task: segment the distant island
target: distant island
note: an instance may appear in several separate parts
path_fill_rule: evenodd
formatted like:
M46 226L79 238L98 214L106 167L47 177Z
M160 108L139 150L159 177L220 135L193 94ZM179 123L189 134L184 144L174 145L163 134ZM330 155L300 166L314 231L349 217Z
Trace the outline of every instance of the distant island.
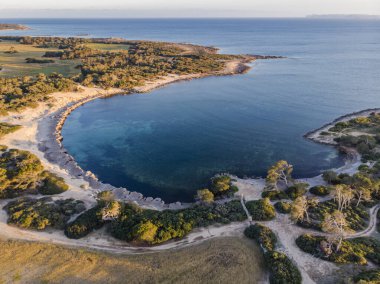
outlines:
M31 28L28 27L23 25L17 24L1 24L0 22L0 30L27 30Z
M376 15L358 14L324 14L320 15L316 14L314 15L310 15L306 16L306 18L325 19L380 19L380 15Z

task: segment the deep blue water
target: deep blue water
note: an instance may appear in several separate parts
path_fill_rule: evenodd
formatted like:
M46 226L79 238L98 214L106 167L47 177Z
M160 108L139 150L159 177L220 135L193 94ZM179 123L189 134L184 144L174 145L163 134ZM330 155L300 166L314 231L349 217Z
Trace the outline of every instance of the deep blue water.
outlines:
M63 129L64 145L83 168L93 171L103 181L141 192L147 196L160 197L168 201L191 200L196 190L205 185L210 177L217 173L228 172L244 176L262 176L270 165L277 160L285 159L294 164L296 176L313 176L325 169L340 165L342 160L333 148L313 143L304 139L303 134L343 114L367 108L380 106L380 21L288 19L198 20L13 20L33 27L31 31L4 32L0 34L21 34L71 36L87 34L92 37L119 37L195 43L220 47L223 53L242 53L280 55L289 57L282 60L257 61L248 74L229 77L215 77L174 84L152 92L148 95L121 96L93 101L77 109L68 119Z

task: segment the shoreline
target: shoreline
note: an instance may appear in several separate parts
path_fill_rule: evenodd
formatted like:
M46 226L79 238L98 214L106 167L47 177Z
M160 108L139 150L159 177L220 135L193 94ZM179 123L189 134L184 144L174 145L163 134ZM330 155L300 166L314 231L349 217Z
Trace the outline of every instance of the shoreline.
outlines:
M159 198L144 197L141 193L129 191L125 188L117 188L111 185L100 182L93 173L83 170L62 145L61 129L70 113L82 105L96 99L128 93L124 90L118 89L105 90L97 88L84 88L83 92L56 93L52 95L56 102L52 107L48 103L43 103L36 109L30 109L18 114L12 113L0 121L23 125L22 129L4 137L0 143L13 148L17 148L29 151L38 156L46 169L55 173L64 178L71 189L52 198L57 199L75 198L84 201L86 206L95 204L95 197L97 192L111 189L118 195L119 199L135 202L142 207L158 210L183 208L187 204L181 203L174 203L166 204ZM236 222L225 225L216 225L195 229L182 239L170 241L166 243L151 247L144 247L134 246L111 237L102 230L95 231L83 239L75 240L66 238L62 231L37 231L25 230L7 225L7 212L0 210L0 236L9 239L56 244L78 249L98 250L118 255L123 254L148 254L154 252L177 249L198 244L210 239L227 236L241 236L245 228L249 225L249 221ZM312 256L301 252L295 244L295 235L310 232L306 229L297 227L286 217L281 215L275 221L264 223L279 236L280 241L279 250L286 253L297 265L307 283L313 283L322 277L330 277L339 269L335 264L317 260ZM230 61L222 72L211 74L169 75L132 90L137 93L144 93L175 82L212 76L242 74L251 68L244 62L240 60ZM321 132L329 128L335 123L374 112L380 112L380 108L374 108L344 115L321 127L305 134L304 137L318 143L334 145L331 141L324 141ZM241 194L248 200L260 199L262 190L265 185L265 180L261 178L247 179L237 179ZM344 166L333 170L350 173L355 172L360 163L360 155L356 155L353 160L347 160ZM324 183L320 175L315 177L298 180L307 182L311 185ZM9 200L0 200L1 208ZM19 131L24 133L20 139Z
M326 131L334 125L339 122L342 122L347 121L360 116L366 116L374 112L379 113L380 112L380 108L369 108L363 110L350 113L341 116L328 123L327 123L320 127L311 131L310 131L303 135L303 137L310 140L320 144L331 145L336 146L337 144L333 141L330 140L332 139L324 139L323 135L320 134L325 131Z
M71 189L59 196L63 198L73 197L79 199L83 199L88 206L96 203L95 197L98 192L106 190L112 190L118 200L134 202L144 208L159 210L170 209L179 209L188 207L190 203L175 202L171 203L166 203L160 198L147 197L142 194L123 187L117 187L100 181L92 172L82 169L64 147L62 143L63 138L61 132L63 126L68 116L77 108L93 100L122 94L145 93L175 82L215 76L243 74L252 68L245 64L254 61L255 57L245 56L240 59L227 61L224 70L215 72L202 74L192 74L180 75L172 74L144 84L131 90L113 89L106 90L98 88L88 88L81 86L82 92L53 93L49 96L55 100L53 106L49 106L49 102L40 104L36 109L28 109L20 113L12 113L0 119L2 121L23 126L20 130L6 136L0 143L6 145L10 148L17 148L29 151L36 155L41 161L46 169L51 171L64 178ZM27 134L20 140L19 131Z

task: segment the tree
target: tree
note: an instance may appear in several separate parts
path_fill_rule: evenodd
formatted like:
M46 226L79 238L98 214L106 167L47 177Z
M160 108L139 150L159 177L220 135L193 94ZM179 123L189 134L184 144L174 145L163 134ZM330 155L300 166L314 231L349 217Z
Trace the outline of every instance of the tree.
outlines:
M111 201L101 210L102 220L112 220L116 218L120 215L121 209L121 205L119 202L115 201Z
M277 190L278 186L278 181L283 181L288 187L288 184L291 179L291 175L293 170L293 166L288 163L288 162L284 160L279 160L281 161L276 162L268 171L266 179L267 183L273 185Z
M355 197L356 195L357 201L356 206L358 206L362 200L367 201L371 201L371 192L368 188L364 187L359 187L354 190Z
M99 202L108 203L114 200L115 198L114 193L112 191L108 190L104 191L102 191L97 194L97 199L98 197Z
M339 178L338 179L338 174L335 172L331 170L329 170L324 172L323 172L322 176L324 180L325 181L330 184L332 184L336 182Z
M214 200L214 194L208 189L202 189L197 191L197 195L198 199L206 203L212 203Z
M309 207L313 207L317 205L318 201L318 199L317 198L313 198L309 199L305 196L300 196L295 199L291 206L291 212L290 210L291 219L295 221L295 222L299 221L303 221L306 216L307 222L311 221L310 220L309 218L308 211Z
M323 231L329 233L333 235L333 237L330 241L336 242L336 251L338 252L340 249L343 240L346 234L347 233L351 231L348 226L348 224L345 217L345 214L338 210L334 210L331 214L327 213L324 215L324 219L321 225Z
M149 243L153 243L158 230L158 227L150 221L148 219L148 221L137 224L132 230L136 240L137 240Z
M337 203L339 212L340 211L341 211L348 207L350 203L354 196L352 189L349 186L341 184L342 185L336 185L333 194L335 203L336 201Z

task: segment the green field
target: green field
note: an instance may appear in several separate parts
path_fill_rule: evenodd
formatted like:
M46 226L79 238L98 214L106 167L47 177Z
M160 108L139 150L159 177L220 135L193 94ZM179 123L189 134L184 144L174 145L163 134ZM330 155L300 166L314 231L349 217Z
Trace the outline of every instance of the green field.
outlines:
M0 240L0 283L119 283L257 283L265 277L261 252L254 242L245 238L217 238L198 245L178 250L173 250L156 253L137 255L116 255L79 249L70 249L55 245L28 242L10 241Z
M56 72L64 75L65 76L70 76L78 74L79 70L74 67L80 64L80 60L59 60L58 58L54 58L55 63L42 64L34 63L26 63L25 58L34 58L41 59L46 51L53 51L58 50L53 48L40 48L30 45L24 45L14 41L0 41L0 66L2 69L0 72L1 77L33 76L40 73L49 74ZM12 54L6 52L10 50L13 46L17 52Z
M130 45L126 44L115 44L97 43L89 43L85 45L88 46L90 48L98 50L109 51L127 50L129 49Z

